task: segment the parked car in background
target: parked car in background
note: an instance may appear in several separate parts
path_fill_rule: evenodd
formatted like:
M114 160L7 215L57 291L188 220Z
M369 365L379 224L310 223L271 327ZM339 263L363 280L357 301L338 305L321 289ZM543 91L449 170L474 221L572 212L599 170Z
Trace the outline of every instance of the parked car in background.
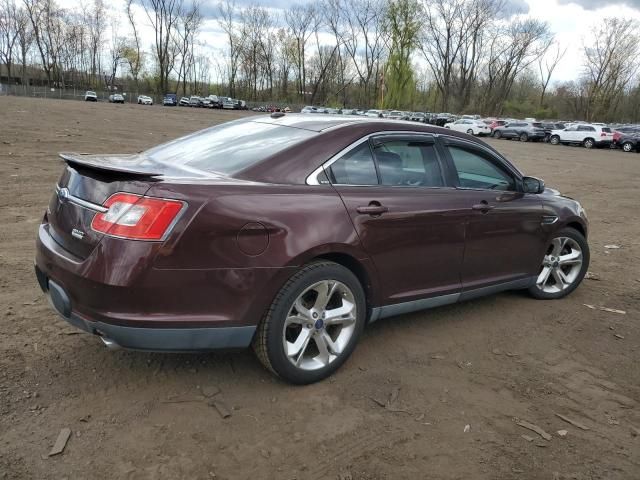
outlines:
M550 135L549 142L554 145L563 144L574 144L581 145L587 148L610 146L613 141L613 133L611 128L605 126L589 124L576 124L561 130L553 130Z
M541 123L537 122L514 121L500 127L496 127L491 134L496 138L517 139L523 142L539 140L544 140L545 136L545 132Z
M630 134L636 134L640 133L640 125L622 125L614 127L613 130L612 144L616 147L620 147L621 145L620 139L624 136Z
M223 101L223 109L226 109L231 110L235 109L235 100L229 97L225 97L225 98Z
M190 105L190 101L188 97L181 97L179 102L178 105L187 107Z
M547 142L549 141L551 134L553 130L562 130L567 127L564 124L560 123L545 122L541 122L542 128L544 129L545 133L544 141Z
M222 106L220 100L220 98L216 95L210 95L206 98L209 102L205 105L210 108L217 108L215 109L222 108Z
M479 120L471 119L467 119L463 118L454 122L445 124L444 127L456 131L478 136L485 135L487 136L491 134L491 129L483 122Z
M137 101L138 104L145 105L153 105L153 100L151 97L144 95L139 95Z
M87 101L97 102L97 95L95 91L86 91L85 95L84 96L84 100Z
M304 114L313 113L326 113L326 108L322 107L312 106L304 106L306 107L302 108L300 113L306 113Z
M623 134L617 139L617 146L625 152L640 152L640 131L636 131L638 132L634 132Z
M382 111L373 109L371 110L366 111L365 115L366 117L375 118L382 118Z
M125 102L124 96L120 94L111 94L108 99L110 103L117 103L124 104Z
M253 107L251 110L255 112L265 112L267 111L265 106L256 106L258 107Z
M505 120L493 120L489 125L490 130L493 131L495 128L504 126L508 122Z
M412 112L410 118L411 121L422 122L424 123L426 118L426 117L425 113L419 112Z
M189 106L192 107L201 107L205 104L203 104L203 100L198 96L191 96L189 99Z
M163 105L166 106L177 106L178 102L177 97L177 95L172 93L168 93L164 95L163 100Z

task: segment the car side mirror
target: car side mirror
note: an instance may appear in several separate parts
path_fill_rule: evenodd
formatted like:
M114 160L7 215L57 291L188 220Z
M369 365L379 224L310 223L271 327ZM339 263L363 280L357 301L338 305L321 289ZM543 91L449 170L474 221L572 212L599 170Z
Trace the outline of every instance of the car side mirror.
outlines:
M523 188L525 193L539 194L543 193L545 189L545 185L543 180L533 177L524 177L522 181L523 181Z

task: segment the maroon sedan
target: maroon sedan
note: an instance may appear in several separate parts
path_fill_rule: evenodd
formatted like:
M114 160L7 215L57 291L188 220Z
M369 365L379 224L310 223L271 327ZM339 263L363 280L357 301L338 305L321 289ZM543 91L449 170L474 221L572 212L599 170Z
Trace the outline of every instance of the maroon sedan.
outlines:
M73 325L101 337L107 346L154 351L196 351L253 346L262 363L282 378L295 383L315 382L334 372L352 352L367 322L512 289L527 289L537 299L558 299L572 292L583 279L589 262L586 216L579 203L545 187L541 180L525 176L493 148L471 136L415 123L332 116L287 115L278 113L221 124L131 156L61 155L67 163L38 232L36 276L57 312Z

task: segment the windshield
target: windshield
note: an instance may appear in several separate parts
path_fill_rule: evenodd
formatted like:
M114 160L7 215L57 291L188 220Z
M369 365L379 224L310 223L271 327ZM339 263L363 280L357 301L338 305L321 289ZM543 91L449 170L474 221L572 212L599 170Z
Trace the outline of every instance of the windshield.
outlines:
M274 154L314 136L316 132L266 123L240 120L212 127L147 150L144 155L158 162L173 165L183 165L213 173L231 175L259 162Z

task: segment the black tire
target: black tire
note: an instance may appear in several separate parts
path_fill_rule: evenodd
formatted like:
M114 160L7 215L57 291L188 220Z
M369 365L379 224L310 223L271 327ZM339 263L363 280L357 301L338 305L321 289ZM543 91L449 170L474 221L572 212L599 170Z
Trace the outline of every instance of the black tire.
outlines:
M549 140L549 144L550 143L553 145L559 145L560 143L560 137L557 135L552 135Z
M357 277L348 269L336 263L328 261L316 261L305 266L290 278L280 290L259 325L253 340L252 346L258 358L265 367L279 377L293 384L309 384L325 379L336 371L352 353L363 331L367 315L364 290ZM356 306L356 315L355 328L347 345L337 357L323 368L314 370L303 370L293 365L286 356L283 344L284 323L288 313L296 299L310 286L323 280L336 280L347 286L353 294Z
M525 132L524 132L520 134L519 139L522 142L528 142L529 138L527 133Z
M500 130L498 130L493 134L494 138L499 139L502 137L502 134Z
M579 274L571 285L566 289L556 293L549 293L542 290L536 285L529 287L528 291L531 296L537 299L546 300L553 300L563 298L573 292L581 283L588 269L590 261L590 253L589 246L586 239L580 232L573 228L569 227L565 227L554 234L550 240L549 245L556 237L568 237L576 241L582 251L582 265Z
M590 149L594 147L595 145L595 141L591 138L586 138L583 142L583 146L588 149Z
M473 129L468 129L466 133L470 135L474 135L474 133Z
M624 144L623 142L622 149L623 151L628 153L633 151L634 147L632 142L625 142Z

